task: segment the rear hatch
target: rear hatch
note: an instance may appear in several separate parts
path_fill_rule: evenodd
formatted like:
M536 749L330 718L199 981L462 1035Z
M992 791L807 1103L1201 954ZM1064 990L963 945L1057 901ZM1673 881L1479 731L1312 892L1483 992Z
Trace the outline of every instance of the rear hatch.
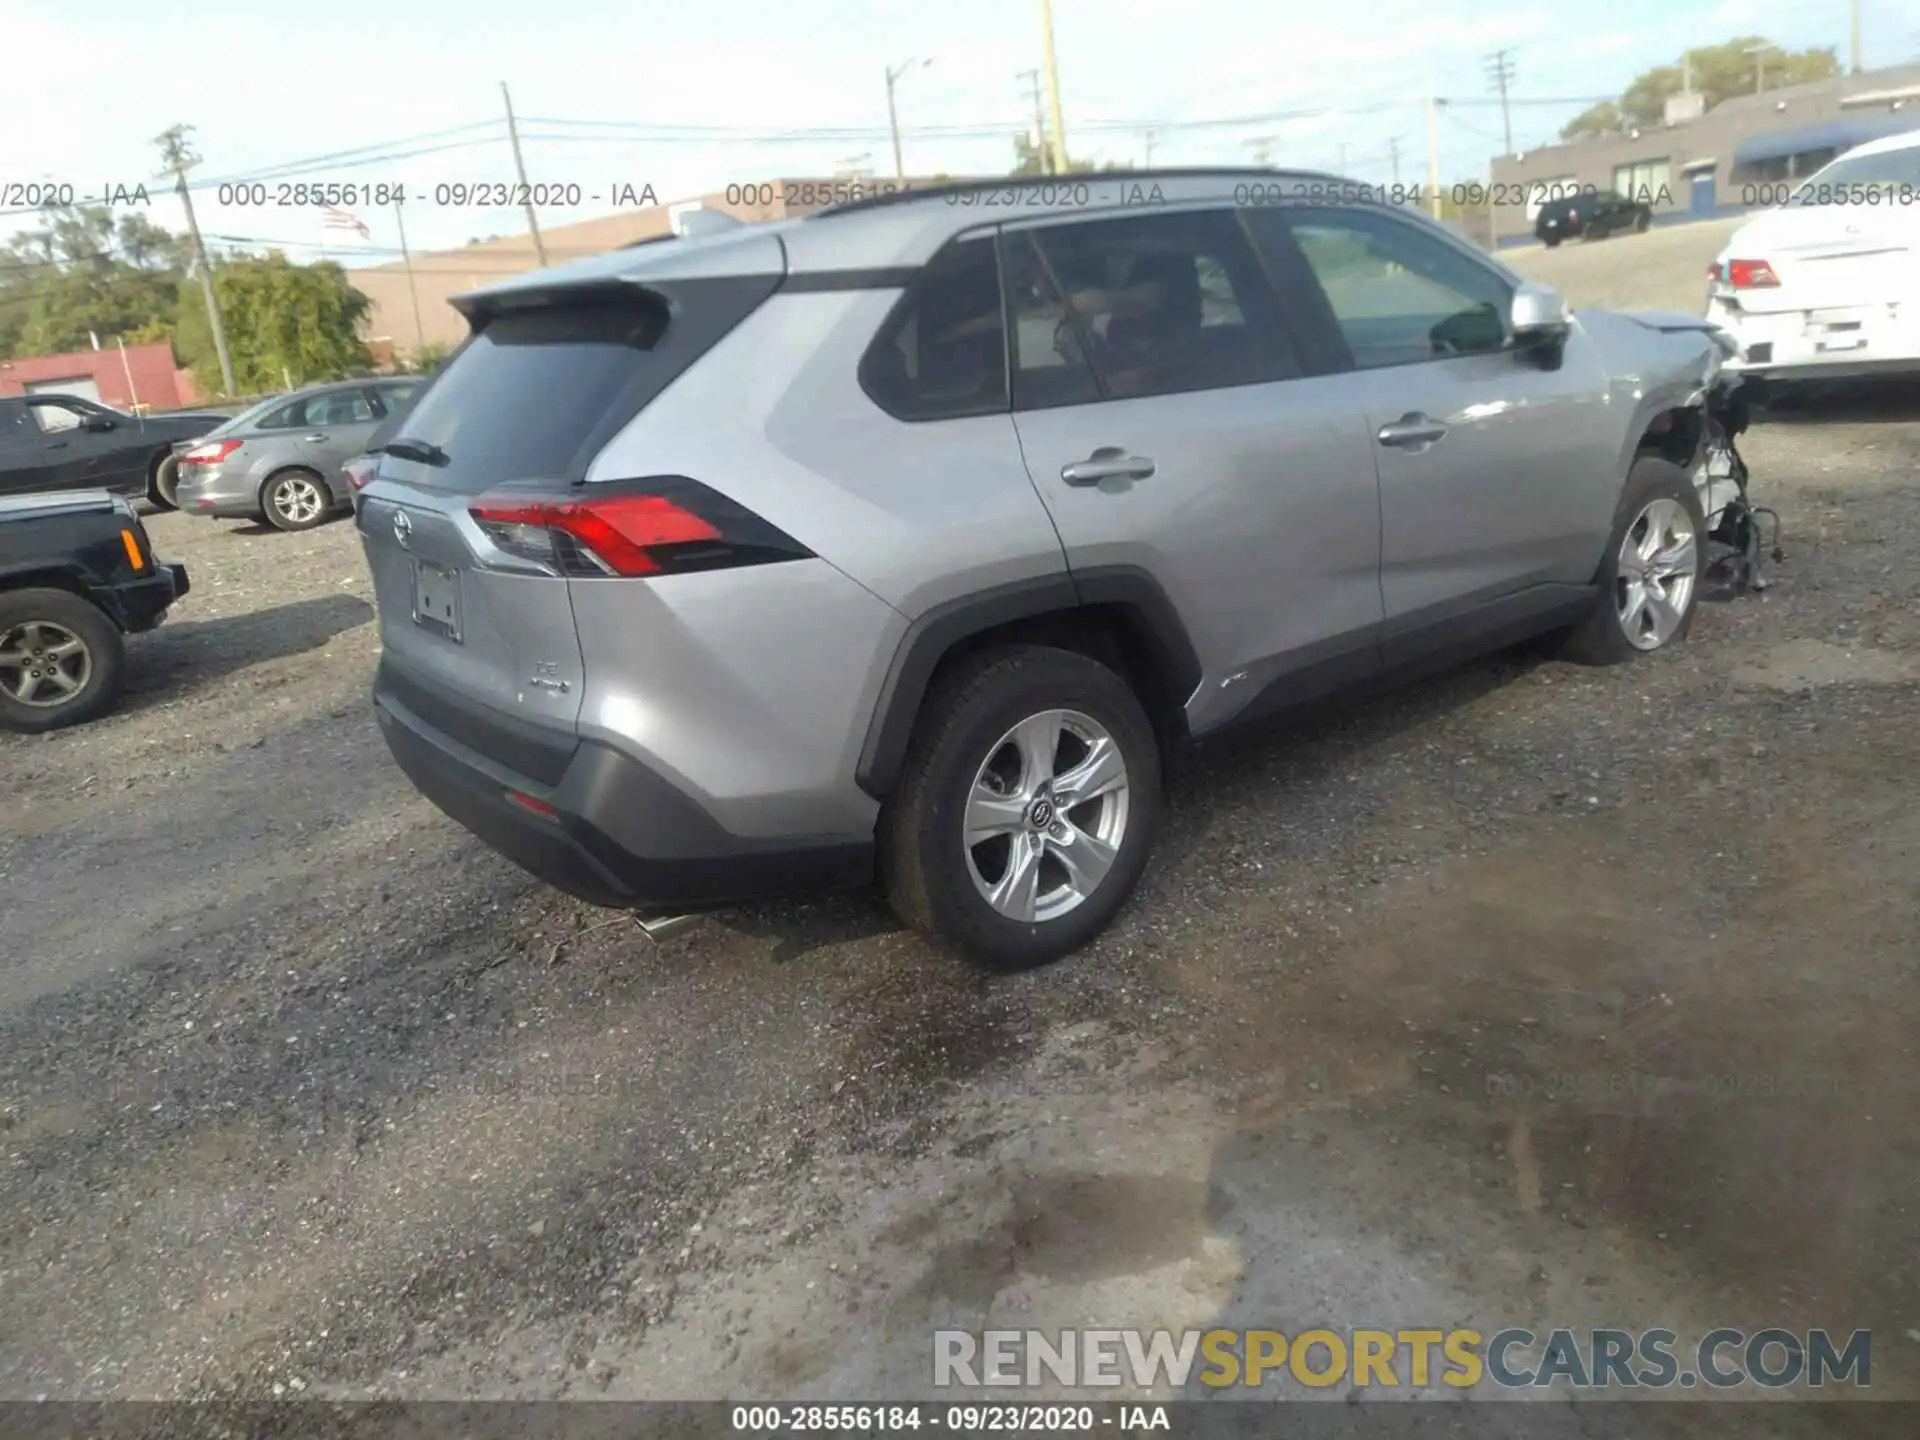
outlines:
M650 572L647 560L618 529L626 520L585 513L602 501L582 502L580 486L593 459L629 420L776 289L784 273L784 251L769 236L762 247L736 246L761 272L746 277L686 275L684 264L655 279L642 279L640 255L612 256L458 299L473 331L364 464L356 519L374 579L383 647L381 688L423 720L519 774L551 784L572 751L586 674L569 595L571 583L630 582ZM619 502L621 487L594 486ZM673 252L694 241L648 247ZM630 509L648 498L627 496Z

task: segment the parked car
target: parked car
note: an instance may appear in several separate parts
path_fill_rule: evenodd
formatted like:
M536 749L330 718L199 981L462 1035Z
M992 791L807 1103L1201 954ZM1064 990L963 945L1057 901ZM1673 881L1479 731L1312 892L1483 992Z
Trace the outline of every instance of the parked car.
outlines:
M1597 239L1622 231L1643 232L1651 226L1652 206L1608 190L1590 190L1549 200L1542 205L1535 222L1535 236L1551 249L1566 238Z
M351 493L340 467L365 449L374 432L391 413L403 408L422 382L411 376L322 384L263 402L195 440L176 447L179 507L183 512L219 518L251 518L290 532L312 528L349 506Z
M1386 204L1327 203L1329 176L1184 171L950 186L597 257L457 298L472 332L374 458L355 521L375 580L382 645L373 698L390 753L432 802L537 876L598 904L680 912L780 891L879 881L906 920L997 967L1044 963L1097 936L1133 889L1154 842L1164 761L1190 742L1286 706L1546 632L1586 662L1640 658L1685 636L1702 568L1703 514L1690 473L1722 351L1703 320L1579 311L1426 218Z
M1732 368L1782 382L1920 370L1920 204L1920 130L1860 145L1828 164L1796 188L1783 206L1759 214L1735 230L1710 270L1707 316L1740 347Z
M0 497L0 728L36 733L92 719L115 702L125 674L123 635L153 629L190 587L186 566L159 562L139 517L125 498L100 490Z
M54 491L105 489L110 493L147 498L163 508L171 505L161 472L176 443L197 438L228 419L217 412L179 412L142 416L78 396L43 393L0 397L0 496Z

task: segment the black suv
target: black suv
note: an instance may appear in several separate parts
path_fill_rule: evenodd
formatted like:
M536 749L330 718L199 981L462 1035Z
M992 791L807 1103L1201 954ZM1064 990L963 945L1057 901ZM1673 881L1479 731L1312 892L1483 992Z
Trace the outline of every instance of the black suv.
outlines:
M1592 190L1549 200L1542 207L1535 222L1534 233L1547 247L1557 246L1562 239L1575 235L1583 239L1596 239L1624 230L1643 232L1652 224L1651 206L1611 191Z
M45 731L91 719L114 703L125 671L123 635L153 629L190 586L185 566L160 563L138 517L125 499L98 491L0 497L0 730Z
M62 394L0 395L0 496L77 489L104 489L119 495L144 496L161 507L172 508L173 443L197 438L231 418L217 412L185 412L144 416L119 410L82 397Z

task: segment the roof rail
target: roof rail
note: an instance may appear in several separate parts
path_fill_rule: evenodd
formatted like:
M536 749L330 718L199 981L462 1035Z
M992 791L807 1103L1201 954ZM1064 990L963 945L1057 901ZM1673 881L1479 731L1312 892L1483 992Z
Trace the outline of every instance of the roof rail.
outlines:
M1317 171L1268 167L1204 166L1133 170L1069 172L1058 174L983 177L912 189L895 190L830 205L805 218L810 221L932 198L1023 186L1083 183L1092 181L1146 183L1163 180L1228 177L1288 178L1317 181L1339 181L1341 177Z

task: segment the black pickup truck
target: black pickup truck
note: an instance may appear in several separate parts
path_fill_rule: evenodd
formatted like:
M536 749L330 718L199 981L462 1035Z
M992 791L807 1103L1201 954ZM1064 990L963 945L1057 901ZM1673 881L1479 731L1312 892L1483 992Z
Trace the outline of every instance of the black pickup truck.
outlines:
M126 500L103 491L0 496L0 728L38 733L98 716L117 699L124 675L124 634L152 630L190 586L185 566L161 564L135 511Z

